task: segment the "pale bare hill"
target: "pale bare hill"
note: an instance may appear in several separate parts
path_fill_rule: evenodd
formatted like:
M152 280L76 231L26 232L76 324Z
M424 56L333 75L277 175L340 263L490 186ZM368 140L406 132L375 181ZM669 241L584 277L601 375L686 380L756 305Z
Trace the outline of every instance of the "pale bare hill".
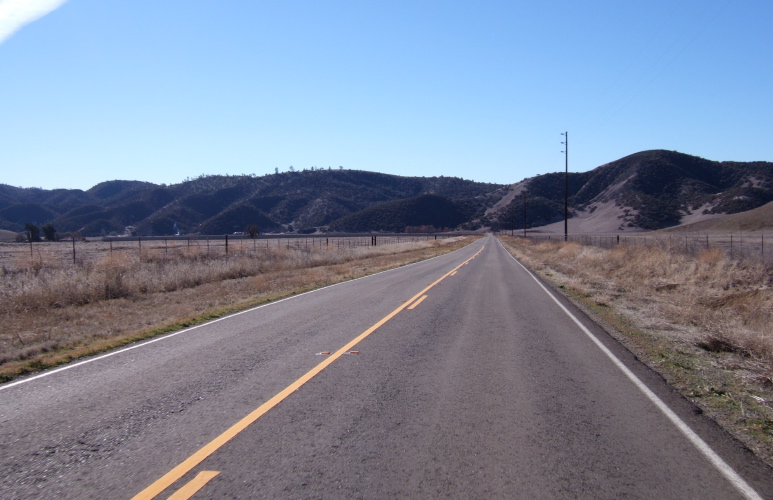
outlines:
M596 202L585 210L574 211L574 216L568 220L568 230L571 235L584 234L602 235L611 234L641 232L646 231L627 222L635 213L628 207L618 206L613 199L601 202ZM564 234L564 220L528 230L532 233L549 234Z
M525 180L501 188L497 190L506 193L501 199L491 206L486 209L485 214L495 213L510 204L516 196L520 196L525 187Z
M9 242L14 242L16 239L18 233L13 231L4 230L0 230L0 242L6 243Z
M744 212L722 216L706 220L680 225L666 230L670 231L706 232L719 231L741 231L745 232L756 231L766 231L773 230L773 202L768 203L755 209Z

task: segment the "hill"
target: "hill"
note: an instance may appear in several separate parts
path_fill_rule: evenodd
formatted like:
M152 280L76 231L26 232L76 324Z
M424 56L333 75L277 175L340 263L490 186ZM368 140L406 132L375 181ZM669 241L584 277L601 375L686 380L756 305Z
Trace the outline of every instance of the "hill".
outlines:
M753 209L773 200L773 162L717 162L673 151L652 150L633 154L586 172L569 174L569 204L575 232L609 232L659 229L676 225L704 215L736 213ZM527 225L531 227L542 226L543 231L563 232L563 221L564 173L551 173L528 179L510 187L510 191L519 191L510 203L488 213L487 218L492 224L505 228L523 228L523 192L526 196Z
M168 186L132 181L110 181L99 184L86 191L26 189L0 185L0 229L22 232L24 223L29 222L39 225L50 223L61 233L79 231L86 236L123 233L128 226L139 235L204 234L220 234L243 230L248 224L255 224L265 231L311 231L325 227L335 221L379 204L430 194L445 197L472 217L482 215L486 207L496 201L496 191L503 186L449 177L407 177L353 170L316 169L261 176L205 176Z
M773 230L773 201L758 208L744 212L727 215L682 225L667 229L667 231L710 232L720 231L731 232L766 231Z
M357 232L383 231L396 232L402 232L409 226L431 226L438 229L449 228L454 228L468 220L472 214L465 214L464 207L443 196L426 194L411 198L393 201L377 205L344 217L332 223L329 228L336 231Z
M4 242L4 243L17 241L16 240L18 233L11 231L4 230L0 230L0 242Z
M106 181L88 190L48 190L0 185L0 229L22 232L25 223L52 224L61 233L80 231L85 236L123 233L128 230L140 235L221 234L242 231L248 225L258 225L265 232L312 232L331 228L348 231L403 230L407 226L459 227L465 229L520 229L524 225L545 232L563 232L565 173L547 173L509 185L480 183L453 177L406 177L355 170L314 169L261 176L204 176L168 186L136 181ZM606 233L661 229L718 215L745 212L773 201L773 162L717 162L673 151L653 150L633 154L585 172L569 174L569 202L572 232Z

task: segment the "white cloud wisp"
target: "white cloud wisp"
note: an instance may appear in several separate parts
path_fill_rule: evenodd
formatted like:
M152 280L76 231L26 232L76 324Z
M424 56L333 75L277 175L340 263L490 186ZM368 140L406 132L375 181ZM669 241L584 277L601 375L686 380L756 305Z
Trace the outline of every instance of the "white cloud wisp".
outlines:
M0 0L0 44L25 25L38 19L56 9L68 0Z

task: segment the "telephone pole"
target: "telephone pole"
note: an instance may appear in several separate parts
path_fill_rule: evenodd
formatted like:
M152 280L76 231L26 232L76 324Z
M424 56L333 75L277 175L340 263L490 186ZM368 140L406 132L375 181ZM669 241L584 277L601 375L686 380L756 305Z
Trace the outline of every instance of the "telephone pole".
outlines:
M527 223L526 201L527 193L525 189L522 193L523 203L523 234L524 238L526 237Z
M564 151L561 152L565 154L565 190L564 217L565 215L564 231L565 241L569 240L568 239L568 130L560 135L565 136L565 141L561 143L564 144Z

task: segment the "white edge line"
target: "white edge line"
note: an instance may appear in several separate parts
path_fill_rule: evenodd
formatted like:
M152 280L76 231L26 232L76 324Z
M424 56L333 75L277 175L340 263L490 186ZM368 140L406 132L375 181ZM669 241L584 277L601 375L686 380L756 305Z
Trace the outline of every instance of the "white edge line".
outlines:
M247 313L312 293L321 291L335 286L342 285L411 266L443 257L464 249L478 241L477 239L467 245L452 252L398 267L382 271L357 278L336 283L264 304L245 310L241 311L175 332L157 337L150 340L142 341L138 344L67 365L62 367L53 369L21 380L0 385L0 391L4 390L86 364L139 348L174 337L178 335Z
M497 238L500 245L506 253L528 273L531 277L596 345L634 384L685 436L744 497L751 500L762 500L761 496L728 464L698 435L627 367L591 332L538 280L534 274L530 271L511 254L504 247L501 241Z

